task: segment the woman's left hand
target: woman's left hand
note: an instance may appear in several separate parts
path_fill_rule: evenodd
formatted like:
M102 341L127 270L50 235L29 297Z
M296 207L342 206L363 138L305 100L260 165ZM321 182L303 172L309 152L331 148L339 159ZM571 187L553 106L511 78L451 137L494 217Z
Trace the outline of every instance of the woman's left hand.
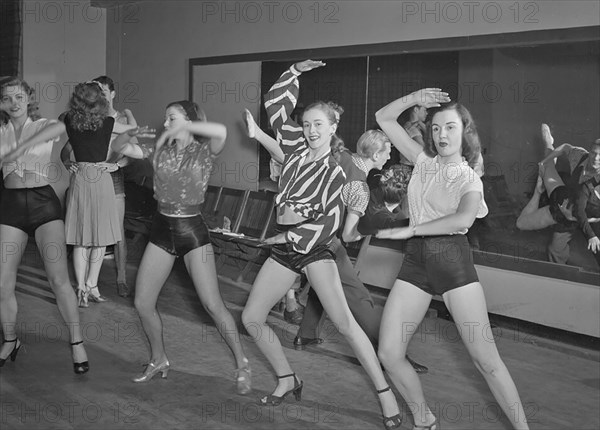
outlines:
M287 242L285 238L285 234L284 233L280 233L275 236L266 239L261 242L265 245L270 245L283 244Z

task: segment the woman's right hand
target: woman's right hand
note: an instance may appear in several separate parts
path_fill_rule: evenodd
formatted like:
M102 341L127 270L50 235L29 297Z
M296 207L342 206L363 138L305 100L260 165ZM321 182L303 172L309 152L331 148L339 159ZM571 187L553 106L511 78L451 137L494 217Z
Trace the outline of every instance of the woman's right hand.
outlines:
M255 138L256 134L256 128L258 127L251 112L247 109L245 109L243 114L243 118L246 126L246 131L249 138Z
M137 127L126 131L131 137L144 138L155 138L156 136L156 130L151 128L148 126L145 126L141 127Z
M326 65L325 63L321 61L317 61L308 59L301 62L295 63L294 66L296 70L302 73L307 72L316 68L322 67Z
M426 108L430 108L437 107L441 106L441 103L447 103L451 101L449 94L445 92L438 88L426 88L419 90L412 93L410 95L417 105L423 106Z

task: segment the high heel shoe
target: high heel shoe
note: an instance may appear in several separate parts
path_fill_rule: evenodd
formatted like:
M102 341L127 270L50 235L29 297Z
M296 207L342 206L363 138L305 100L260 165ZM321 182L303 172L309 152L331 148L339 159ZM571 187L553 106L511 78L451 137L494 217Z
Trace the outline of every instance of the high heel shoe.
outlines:
M247 359L244 359L244 366L236 370L236 375L237 393L241 395L245 395L251 392L252 388L251 387L251 370Z
M132 382L137 383L142 383L150 381L154 376L160 372L163 379L166 379L168 372L170 368L170 364L167 359L162 363L156 365L151 362L145 366L146 368L142 375L139 376L132 379Z
M76 362L74 361L73 365L75 374L84 374L88 372L89 370L89 363L87 360L83 362ZM79 345L83 343L83 339L82 341L74 342L70 344L72 348L73 347Z
M294 377L294 387L290 390L286 392L281 396L276 396L271 394L259 399L259 404L265 406L277 406L282 403L284 399L289 393L293 393L296 401L300 401L303 387L303 381L299 380L295 373L287 374L288 375L277 376L278 379L282 379L290 377Z
M88 300L89 296L89 289L78 289L77 292L78 302L78 306L81 308L88 308L89 306Z
M413 427L413 430L416 429L434 430L438 430L438 422L437 417L432 424L426 425L416 425L416 423Z
M383 422L385 429L389 430L394 429L400 429L402 424L402 418L400 414L396 414L396 415L389 417L383 417ZM378 395L384 393L391 390L389 386L385 388L380 390L376 390Z
M16 339L11 340L3 339L3 343L15 343L15 345L9 355L5 358L0 358L0 367L3 367L7 359L10 357L10 358L13 363L16 359L16 357L21 346L21 342L19 341L17 337L14 338Z
M96 303L99 303L109 301L106 297L101 295L97 286L93 286L95 287L89 287L89 300ZM97 294L92 293L95 289L97 293Z

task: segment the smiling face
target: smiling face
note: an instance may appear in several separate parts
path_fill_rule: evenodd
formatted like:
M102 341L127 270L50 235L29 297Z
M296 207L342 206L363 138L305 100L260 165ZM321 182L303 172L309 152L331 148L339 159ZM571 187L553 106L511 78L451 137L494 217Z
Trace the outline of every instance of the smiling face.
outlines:
M332 124L326 114L320 109L314 108L304 112L303 117L303 132L310 148L314 150L329 146L331 139L337 128L337 124Z
M27 116L28 112L29 97L25 89L18 85L12 85L3 88L0 97L0 109L6 112L13 121Z
M437 112L432 119L431 125L431 129L433 141L438 154L442 157L462 156L462 146L463 126L461 118L456 110L444 110L446 111Z

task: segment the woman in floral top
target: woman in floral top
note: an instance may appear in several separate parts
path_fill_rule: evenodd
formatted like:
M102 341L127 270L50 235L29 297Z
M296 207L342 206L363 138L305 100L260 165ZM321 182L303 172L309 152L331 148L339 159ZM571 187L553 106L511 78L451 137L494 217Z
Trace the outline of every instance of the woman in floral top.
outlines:
M237 364L237 388L239 394L246 394L251 391L250 368L241 345L235 322L224 304L219 291L213 251L208 230L201 213L201 206L215 159L225 146L226 128L222 124L207 122L205 115L195 103L183 100L169 104L166 110L165 130L152 149L130 142L131 137L148 137L153 135L144 128L138 128L115 138L111 149L133 158L153 157L155 198L158 202L158 209L151 228L150 239L141 261L136 281L135 304L151 346L151 359L143 374L135 378L133 382L146 382L159 372L166 378L170 365L164 347L161 319L156 308L157 299L177 257L182 256L199 297L228 345L233 351Z
M298 75L324 65L318 61L307 60L296 64L284 73L268 92L265 105L270 122L284 155L284 161L279 182L279 193L276 199L279 234L266 240L266 244L274 245L270 256L258 274L242 315L243 324L275 370L279 382L273 393L260 399L262 405L279 405L287 394L293 393L296 399L300 401L303 383L292 370L284 354L278 338L266 322L269 311L289 289L299 272L305 272L329 316L340 332L346 337L380 394L385 428L399 428L400 422L397 403L385 380L372 345L352 315L345 299L330 244L341 224L343 213L342 189L345 182L345 174L331 155L330 142L336 131L338 119L332 106L323 102L316 102L306 108L303 114L301 127L290 118L295 106L299 89Z

